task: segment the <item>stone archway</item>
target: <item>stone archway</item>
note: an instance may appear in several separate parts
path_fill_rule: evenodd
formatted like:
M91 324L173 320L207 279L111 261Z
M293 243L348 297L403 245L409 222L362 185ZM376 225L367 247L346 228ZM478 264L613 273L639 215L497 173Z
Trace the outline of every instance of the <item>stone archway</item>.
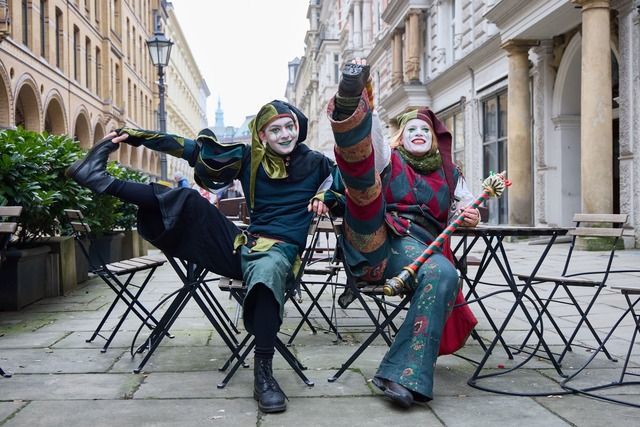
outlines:
M10 127L13 125L10 120L11 120L11 102L9 94L10 94L8 83L8 79L4 69L0 63L0 127Z
M94 128L94 133L93 144L95 144L103 139L105 135L104 127L103 126L100 122L100 120L98 120Z
M27 81L22 84L17 93L15 105L15 109L14 122L15 126L21 126L26 130L41 132L40 107L39 105L37 92L31 82Z
M119 149L113 154L119 162L121 164L125 166L129 165L129 164L130 151L135 148L125 143L121 143Z
M86 149L91 148L91 134L89 121L86 113L83 111L78 114L75 120L74 133L74 139L78 142L81 147Z
M557 170L556 191L561 192L548 199L558 201L559 206L554 207L561 212L560 225L573 225L571 218L575 212L582 212L581 169L582 160L581 151L581 122L582 38L578 31L567 44L561 61L559 65L553 95L552 112L556 148L554 152L555 161L553 165ZM614 115L613 124L613 162L611 169L614 180L612 189L614 214L620 205L619 172L620 167L617 153L619 153L618 120ZM612 71L612 97L616 96L618 76L617 54L613 48L611 53Z
M150 163L149 154L150 150L144 150L143 149L141 158L142 157L140 165L140 169L144 171L151 172L150 169Z
M554 126L554 140L552 149L549 153L549 165L555 169L555 179L551 179L553 185L549 187L549 191L554 193L548 195L548 200L552 200L557 204L549 213L550 221L567 226L573 223L572 218L574 213L581 211L581 156L580 123L581 107L580 103L581 87L581 47L582 39L580 33L576 33L567 44L558 69L554 89L552 105L552 118Z
M56 94L49 99L45 112L44 121L44 131L54 135L61 135L68 134L66 127L66 120L63 105L58 94Z
M144 150L144 148L138 147L132 147L129 160L129 166L132 168L136 169L140 169L140 163L139 154L141 150Z

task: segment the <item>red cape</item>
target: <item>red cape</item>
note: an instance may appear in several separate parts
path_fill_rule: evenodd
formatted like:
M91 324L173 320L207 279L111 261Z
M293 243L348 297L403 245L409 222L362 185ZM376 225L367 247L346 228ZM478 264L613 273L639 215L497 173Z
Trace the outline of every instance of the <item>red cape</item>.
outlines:
M451 354L463 347L468 337L477 323L477 320L471 311L464 298L462 287L459 291L455 301L455 305L451 313L444 326L438 355L444 355ZM453 263L453 255L450 247L450 243L447 239L442 247L444 255Z

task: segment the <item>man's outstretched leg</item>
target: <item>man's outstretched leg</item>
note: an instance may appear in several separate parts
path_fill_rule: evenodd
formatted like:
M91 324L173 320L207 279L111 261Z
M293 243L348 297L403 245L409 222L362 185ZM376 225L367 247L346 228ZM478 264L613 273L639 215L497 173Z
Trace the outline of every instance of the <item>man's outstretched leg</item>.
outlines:
M98 195L103 194L115 179L114 177L107 173L106 168L109 156L113 152L119 148L119 144L113 143L111 137L96 143L89 151L85 157L76 161L69 167L65 173L67 177L73 179L79 184L90 189Z
M159 205L152 188L146 184L137 183L125 181L118 179L109 174L106 169L110 154L119 148L119 143L113 143L110 137L99 142L91 148L85 157L76 161L69 167L65 173L66 176L74 180L81 185L88 188L98 195L107 194L115 196L127 202L135 204L142 208L159 210Z

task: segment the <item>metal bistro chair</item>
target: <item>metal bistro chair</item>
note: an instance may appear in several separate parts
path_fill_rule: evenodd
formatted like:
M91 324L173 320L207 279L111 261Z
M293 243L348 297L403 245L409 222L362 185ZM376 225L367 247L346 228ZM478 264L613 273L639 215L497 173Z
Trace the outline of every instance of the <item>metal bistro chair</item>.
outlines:
M336 257L336 237L333 222L327 217L318 217L309 230L309 239L306 251L311 251L297 288L297 303L302 304L306 295L309 302L304 312L300 311L302 315L301 320L290 336L286 345L290 346L304 325L307 324L312 334L316 334L318 329L322 329L327 333L335 334L335 341L342 341L337 324L336 297L336 290L339 286L344 288L345 284L339 282L338 276L342 269L342 263ZM327 308L322 305L320 299L328 288L331 292L331 305ZM313 311L320 315L320 321L324 320L327 326L314 326L310 321ZM320 286L314 294L312 287Z
M629 401L615 396L611 390L619 387L640 385L640 372L638 368L637 357L635 363L631 362L634 347L638 344L636 340L640 329L640 313L636 311L636 307L640 301L640 287L629 285L612 285L611 289L619 290L624 297L628 307L616 322L602 342L583 366L564 380L560 385L567 391L614 403L640 408L640 403ZM579 375L587 369L598 353L604 349L605 345L619 326L630 313L633 323L631 337L618 379L614 381L592 378L587 370L583 376ZM640 273L640 270L632 270L633 273ZM603 390L609 390L604 393L598 393ZM595 381L600 383L592 385ZM617 271L623 273L628 271Z
M316 245L312 243L306 247L301 258L301 264L293 285L288 291L285 300L291 302L302 317L301 323L307 323L314 333L315 329L308 319L308 312L304 311L296 297L305 270L315 253ZM225 372L235 358L236 362L231 368L224 379L216 387L224 388L240 366L248 367L245 360L255 345L255 339L253 335L247 334L238 345L231 356L219 370ZM243 281L226 277L221 277L218 283L219 289L224 292L229 292L230 296L238 302L237 307L236 322L248 289ZM276 342L276 349L308 387L315 384L307 378L302 371L306 369L278 336ZM318 225L320 218L315 215L311 222L308 233L312 238L313 243L319 232Z
M92 254L84 241L85 237L93 245L95 239L88 224L84 223L84 217L79 210L65 210L65 214L72 227L72 232L82 252L89 264L92 273L100 277L116 295L114 299L90 338L85 341L91 342L98 336L106 340L101 352L105 352L123 324L129 313L134 313L142 322L146 326L152 330L158 322L138 299L153 276L155 270L166 262L166 257L152 255L133 258L107 264L99 253ZM102 330L105 324L120 301L127 307L109 335L102 335ZM145 275L143 280L139 285L132 281L140 273ZM131 288L137 288L136 292L132 292Z
M357 301L364 310L373 327L368 331L369 335L342 365L338 371L327 380L334 383L360 356L376 338L381 337L390 347L398 329L394 323L399 314L406 309L411 300L412 292L400 295L401 300L392 302L384 294L384 285L371 284L360 280L354 275L345 259L345 252L341 244L343 228L339 223L333 222L334 229L338 242L336 256L342 263L346 279L346 293L339 298L340 307L346 308L353 302Z
M5 260L5 250L17 228L17 223L15 219L20 216L23 208L20 206L0 206L0 267ZM6 378L10 378L13 374L11 372L5 371L0 366L0 375ZM8 218L7 223L1 218Z
M572 350L572 346L589 348L594 347L575 343L575 339L584 324L608 359L615 361L604 345L603 342L588 318L590 312L613 270L612 266L616 250L623 233L623 226L629 216L625 214L574 214L575 228L567 233L572 236L570 245L565 258L563 269L559 275L549 275L538 273L531 275L514 273L517 278L531 284L530 292L540 307L540 314L535 323L542 322L543 316L548 319L565 346L556 360L559 366L567 353ZM606 252L606 256L601 257L601 262L594 265L592 257L589 265L581 264L579 252L574 249L582 243L582 239L594 239L598 239L602 247ZM554 304L561 304L574 307L579 319L577 323L568 334L562 331L550 309ZM573 293L572 288L586 289L591 288L595 291L582 304ZM522 352L527 352L527 343L533 333L531 330L518 349ZM546 295L540 295L543 288L551 289Z

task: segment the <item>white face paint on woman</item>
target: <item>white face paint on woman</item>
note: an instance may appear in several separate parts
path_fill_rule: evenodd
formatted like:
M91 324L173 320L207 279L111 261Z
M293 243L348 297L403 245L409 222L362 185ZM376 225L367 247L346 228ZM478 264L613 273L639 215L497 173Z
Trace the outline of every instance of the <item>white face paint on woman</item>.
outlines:
M408 121L404 128L402 136L403 145L406 151L417 157L423 157L431 149L432 143L432 132L427 122L423 120L415 118Z
M298 138L298 127L292 118L288 117L281 117L270 123L263 131L259 131L259 136L261 140L269 145L273 151L280 155L286 155L292 152L296 145Z

